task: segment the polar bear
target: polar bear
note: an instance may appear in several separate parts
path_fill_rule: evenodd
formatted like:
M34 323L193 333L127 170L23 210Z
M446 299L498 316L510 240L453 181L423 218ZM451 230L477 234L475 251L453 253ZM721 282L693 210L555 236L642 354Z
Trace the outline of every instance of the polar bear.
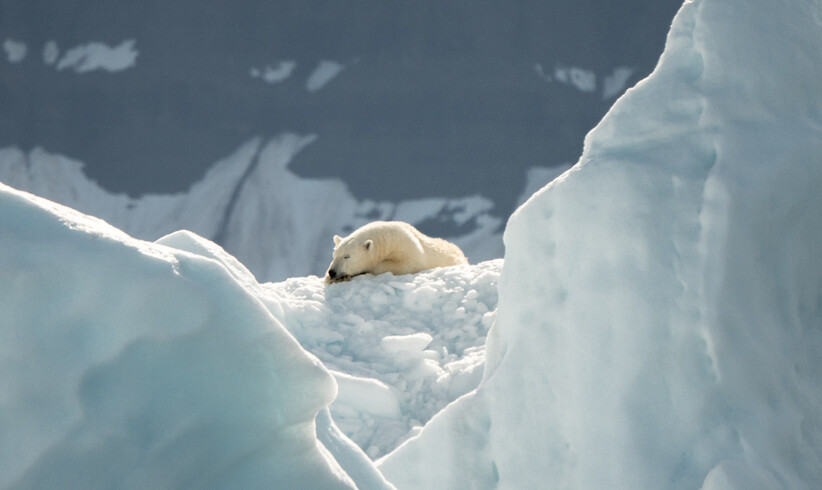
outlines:
M366 273L377 274L388 272L398 275L414 273L432 268L468 264L467 260L461 249L454 244L442 239L427 236L408 223L399 221L376 221L367 224L356 230L347 237L334 236L335 247L333 253L333 258L325 278L326 283L346 281L355 276Z

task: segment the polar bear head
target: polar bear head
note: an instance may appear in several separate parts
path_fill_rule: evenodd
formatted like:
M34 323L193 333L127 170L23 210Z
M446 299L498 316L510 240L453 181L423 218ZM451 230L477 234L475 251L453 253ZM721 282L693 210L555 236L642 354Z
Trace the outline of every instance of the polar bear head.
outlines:
M361 236L357 234L353 234L346 238L335 235L334 238L335 246L333 254L333 258L325 278L326 283L340 282L348 280L352 277L358 275L368 272L374 261L374 241L366 236Z

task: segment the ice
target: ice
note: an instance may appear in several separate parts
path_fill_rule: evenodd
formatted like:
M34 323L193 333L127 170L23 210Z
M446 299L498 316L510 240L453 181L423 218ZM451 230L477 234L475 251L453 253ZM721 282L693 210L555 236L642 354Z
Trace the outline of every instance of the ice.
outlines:
M664 54L653 74L625 93L587 138L580 162L534 194L512 215L505 229L505 258L405 275L365 275L331 286L314 274L260 284L244 258L230 254L197 231L166 230L156 243L138 240L98 219L0 184L0 488L258 488L528 488L813 489L822 487L822 218L822 95L822 1L692 0L684 3L672 26ZM312 136L287 135L271 141L251 140L184 196L158 196L138 201L105 193L82 176L81 165L47 153L6 149L0 156L7 177L45 187L81 204L89 193L100 210L143 221L132 226L158 231L155 213L168 221L188 212L211 238L231 227L252 236L243 226L277 224L265 238L271 254L284 259L296 224L334 215L301 238L317 247L298 250L302 259L329 261L334 226L397 212L396 204L356 202L340 182L298 180L286 170L290 159ZM293 198L304 194L326 198L317 208ZM405 206L407 213L439 208L428 201ZM531 186L550 175L534 170ZM125 203L144 209L141 214L127 214ZM470 240L479 245L490 237L475 233ZM221 219L205 220L198 206Z
M556 66L554 73L554 78L558 81L564 84L573 86L582 92L591 92L595 91L597 86L596 75L593 71L584 69L579 67L572 67Z
M595 72L578 67L556 66L552 74L548 74L541 63L535 63L534 68L538 76L545 81L551 83L555 81L572 86L584 93L594 93L597 89L597 76ZM606 100L616 97L622 94L634 70L629 67L621 66L615 68L611 73L602 77L602 98Z
M518 200L518 205L522 204L536 192L568 170L573 165L569 164L564 164L550 168L536 167L529 169L526 175L526 186L524 191L520 196Z
M399 488L819 488L822 484L822 357L822 215L816 211L822 208L822 101L818 81L822 76L822 2L770 2L693 0L685 3L673 23L662 59L652 75L627 92L588 136L580 162L533 196L509 220L505 234L506 249L496 321L488 335L484 376L480 386L434 416L418 435L379 461L380 470Z
M403 353L410 353L421 352L433 341L433 337L429 333L422 332L408 335L386 336L381 340L380 345L385 351L392 354Z
M483 316L497 308L497 281L502 264L500 259L474 265L443 268L412 275L359 276L348 282L326 286L320 277L292 278L282 282L263 284L260 298L306 348L334 372L339 382L339 397L331 406L331 413L335 421L347 435L372 457L380 457L396 447L416 426L424 423L449 403L477 386L483 372L485 336L492 323L483 321ZM374 398L374 408L367 408L367 398ZM455 309L465 310L464 316L455 314Z
M620 95L626 87L626 84L634 71L631 67L617 67L611 74L604 77L603 84L602 95L603 99L608 99Z
M388 418L400 418L401 413L397 396L388 385L375 379L354 376L340 372L332 372L337 382L340 394L335 401L336 410L343 412L347 411L350 414L358 415L363 412L379 417Z
M57 61L59 57L59 48L56 42L52 40L46 42L43 49L43 63L49 66L54 65Z
M722 462L711 470L702 486L702 490L743 490L747 489L770 490L777 490L784 487L778 481L766 472L759 468L751 466L742 461L736 460L727 460Z
M317 442L313 417L336 397L336 382L316 358L306 353L257 298L250 294L218 260L136 240L100 221L0 184L0 269L4 278L0 285L0 408L0 488L165 488L198 487L248 488L278 483L286 486L349 487L354 483Z
M316 418L318 440L322 443L345 471L356 483L358 489L365 490L395 489L375 467L367 455L357 446L347 438L334 422L328 409L321 410Z
M0 444L0 486L82 488L153 486L159 488L187 486L246 487L273 482L292 487L326 488L356 483L360 488L388 488L369 459L384 455L450 402L479 384L487 329L467 314L495 308L501 261L439 269L409 276L361 276L347 283L328 286L318 277L293 278L281 283L259 284L245 266L214 243L186 230L172 233L153 243L136 240L103 221L2 185L0 189L0 268L5 279L0 288L0 332L5 340L0 347L0 429L4 435ZM403 310L404 297L425 290L430 310ZM327 368L303 348L318 355Z
M110 72L119 72L136 66L136 59L139 53L134 47L135 39L128 39L116 46L112 47L100 42L91 42L85 45L80 45L69 49L57 63L56 68L59 71L66 69L71 69L78 73L84 73L99 70Z
M2 47L6 54L6 58L9 63L19 63L25 59L27 52L27 45L23 42L18 41L11 39L7 39L3 42Z
M340 73L344 69L344 65L335 61L325 60L321 60L317 66L311 74L306 82L306 90L310 92L315 92L321 89Z
M268 65L263 69L252 67L250 71L250 76L253 78L260 78L265 82L269 84L276 84L284 81L290 77L296 67L296 62L291 60L286 61L280 61L275 68Z

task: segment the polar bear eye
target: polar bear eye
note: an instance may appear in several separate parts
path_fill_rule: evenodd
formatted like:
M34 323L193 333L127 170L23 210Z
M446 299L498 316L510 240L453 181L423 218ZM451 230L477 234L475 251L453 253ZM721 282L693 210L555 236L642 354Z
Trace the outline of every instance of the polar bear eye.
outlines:
M346 260L350 258L350 255L347 254L343 256L343 260L344 259Z

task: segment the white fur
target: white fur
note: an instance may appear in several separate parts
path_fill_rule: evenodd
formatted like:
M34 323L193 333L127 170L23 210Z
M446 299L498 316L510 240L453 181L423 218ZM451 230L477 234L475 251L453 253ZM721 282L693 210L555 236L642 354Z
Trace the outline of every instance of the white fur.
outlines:
M437 267L460 265L468 263L461 249L454 244L439 238L433 238L425 235L408 223L397 221L376 221L363 226L344 238L334 236L335 247L331 264L325 278L326 282L337 282L347 280L354 276L365 273L378 274L389 272L397 275L414 273Z

